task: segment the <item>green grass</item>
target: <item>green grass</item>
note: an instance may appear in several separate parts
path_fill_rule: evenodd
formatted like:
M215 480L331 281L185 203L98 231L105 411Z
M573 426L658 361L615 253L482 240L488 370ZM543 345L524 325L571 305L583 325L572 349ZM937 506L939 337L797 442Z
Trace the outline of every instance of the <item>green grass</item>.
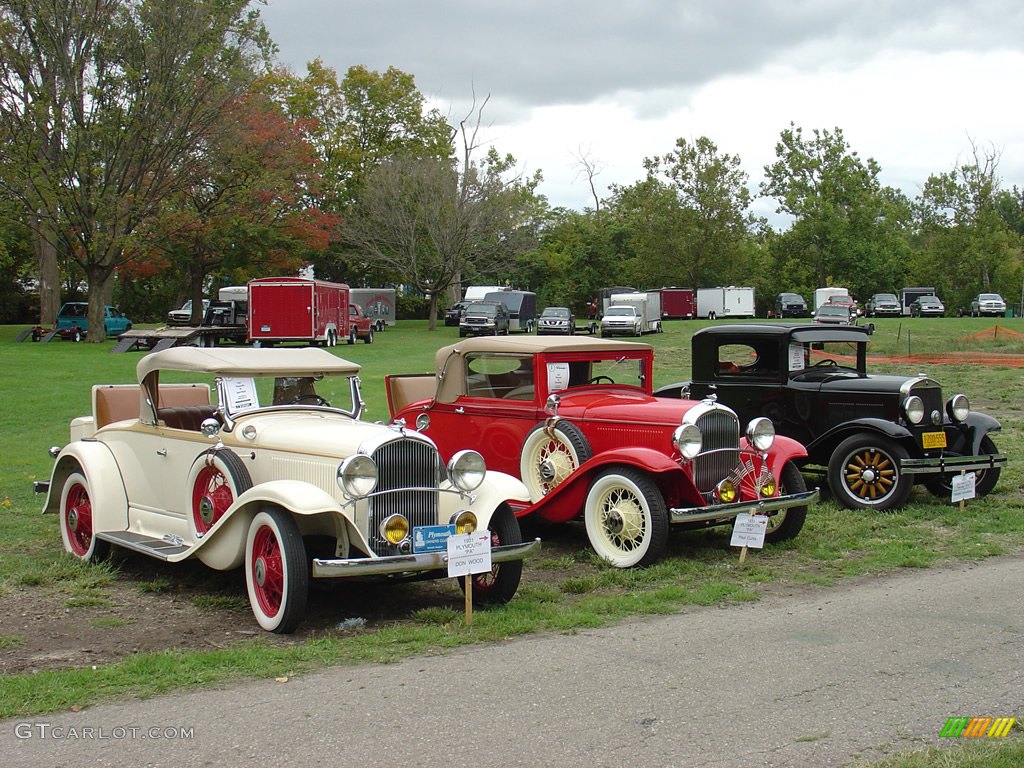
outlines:
M728 543L728 530L673 534L665 561L643 571L607 568L587 547L580 527L562 527L540 559L528 563L518 597L503 609L477 612L472 627L464 626L457 588L449 605L424 607L356 631L328 631L306 642L281 645L259 634L216 651L144 653L92 669L69 669L10 675L0 679L0 717L32 715L129 695L140 696L246 678L290 675L331 664L394 661L404 656L538 632L570 632L632 617L677 611L684 606L749 601L774 584L828 586L846 578L1024 551L1024 469L1017 460L1024 437L1024 377L1019 369L993 366L877 363L871 369L913 375L923 370L943 384L945 393L964 391L978 410L998 411L1004 427L996 443L1012 457L994 494L960 509L942 504L918 489L906 510L888 514L848 511L826 501L812 509L803 532L793 541L752 553L743 567ZM159 601L185 583L208 583L208 593L192 602L203 610L248 612L244 595L236 592L238 579L204 571L203 579L183 573L125 576L117 564L82 565L62 553L57 518L38 514L43 500L31 493L31 480L47 480L52 462L45 449L66 442L70 418L88 413L90 384L134 382L139 353L110 354L111 344L12 344L17 328L0 329L0 451L0 488L0 595L24 588L56 591L69 606L105 605L110 584L134 578L137 589ZM383 380L385 373L431 372L436 348L459 341L454 327L428 333L423 322L406 322L377 336L373 345L338 346L335 353L360 364L368 420L388 419ZM995 325L1024 332L1024 320L950 318L933 320L877 320L871 354L906 354L908 332L913 353L948 351L975 332ZM655 386L689 378L689 335L707 322L669 322L664 333L645 337L656 349ZM1024 344L1006 334L991 341L1000 350L1024 355ZM0 647L16 647L21 638L0 638Z

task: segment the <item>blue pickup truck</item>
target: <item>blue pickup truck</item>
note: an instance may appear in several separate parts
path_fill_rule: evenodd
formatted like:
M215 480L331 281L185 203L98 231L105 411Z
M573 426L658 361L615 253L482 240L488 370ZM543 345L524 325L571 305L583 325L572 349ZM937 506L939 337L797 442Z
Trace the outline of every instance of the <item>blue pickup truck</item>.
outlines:
M65 302L58 312L56 329L61 337L66 340L79 341L88 331L87 302ZM104 330L106 336L116 336L132 328L132 322L116 308L112 306L104 306Z

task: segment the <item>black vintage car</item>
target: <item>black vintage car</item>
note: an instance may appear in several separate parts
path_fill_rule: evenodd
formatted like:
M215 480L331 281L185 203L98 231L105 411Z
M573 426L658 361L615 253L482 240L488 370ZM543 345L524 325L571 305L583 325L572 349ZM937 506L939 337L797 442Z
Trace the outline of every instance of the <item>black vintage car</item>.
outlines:
M975 494L980 497L992 491L1007 457L998 452L991 435L1001 429L997 419L971 411L967 397L958 393L944 400L940 383L924 375L909 377L867 373L866 358L870 329L861 327L781 324L711 326L692 336L692 381L670 385L655 392L655 396L702 398L712 395L737 412L742 423L760 415L770 417L778 433L801 441L809 453L801 468L825 473L834 498L848 508L891 509L905 504L915 482L922 482L935 496L950 498L953 477L963 470L975 472Z

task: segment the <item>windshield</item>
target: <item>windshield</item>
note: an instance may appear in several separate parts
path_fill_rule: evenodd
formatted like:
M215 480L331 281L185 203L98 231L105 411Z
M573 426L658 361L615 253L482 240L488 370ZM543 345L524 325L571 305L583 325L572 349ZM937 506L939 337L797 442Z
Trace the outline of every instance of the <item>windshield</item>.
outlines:
M542 317L557 318L566 318L570 315L568 309L564 308L559 308L548 308L543 311Z
M985 301L997 301L1002 299L998 294L981 294L979 297L980 300Z
M609 308L606 313L606 316L634 316L635 313L633 307L625 307L619 306Z
M879 294L875 296L875 302L896 302L897 300L895 294Z
M848 316L849 312L845 307L837 306L822 306L818 311L817 315L840 316Z
M496 314L497 306L492 304L474 304L467 311L474 314L492 316Z

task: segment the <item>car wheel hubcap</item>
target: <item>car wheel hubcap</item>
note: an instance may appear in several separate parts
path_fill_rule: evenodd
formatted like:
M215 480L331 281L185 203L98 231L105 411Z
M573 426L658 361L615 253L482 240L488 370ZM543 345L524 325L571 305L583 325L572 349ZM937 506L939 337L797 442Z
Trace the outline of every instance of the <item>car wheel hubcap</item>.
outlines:
M207 526L211 525L214 519L215 505L213 500L208 496L204 496L200 501L199 508L200 516L202 520Z
M261 557L256 560L254 567L254 578L258 586L262 588L264 586L266 578L266 564L263 558Z
M67 517L69 530L73 532L77 532L78 527L79 523L79 518L78 513L76 509L70 509Z
M545 459L540 464L539 472L541 480L546 483L550 483L553 482L556 476L556 471L552 463L549 459Z
M851 492L861 499L878 500L890 493L897 482L897 471L891 459L885 454L872 449L855 455L847 462L846 482Z

